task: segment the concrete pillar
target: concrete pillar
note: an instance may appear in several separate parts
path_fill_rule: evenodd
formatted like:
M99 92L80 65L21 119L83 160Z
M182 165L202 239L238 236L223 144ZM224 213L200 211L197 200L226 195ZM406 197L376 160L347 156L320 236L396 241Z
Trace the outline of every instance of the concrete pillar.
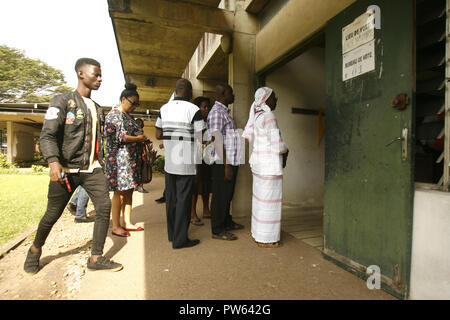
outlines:
M27 125L20 124L9 121L7 123L7 158L9 162L13 163L17 161L32 161L34 158L34 152L35 148L34 139L34 132L37 130Z
M243 31L234 31L232 35L232 51L229 55L229 83L233 89L235 97L235 102L231 107L233 116L236 122L238 128L243 130L248 119L249 111L251 105L254 99L255 85L255 71L256 39L255 34ZM249 157L248 152L248 143L246 149L245 165L241 165L238 174L236 187L232 204L232 216L251 216L252 190L252 177L248 161ZM246 13L243 7L245 1L236 1L235 22L235 26L242 26L254 24L253 18ZM237 30L247 29L245 28L237 28Z
M11 163L15 160L13 154L13 143L14 133L13 122L11 121L7 121L6 129L7 131L7 161Z

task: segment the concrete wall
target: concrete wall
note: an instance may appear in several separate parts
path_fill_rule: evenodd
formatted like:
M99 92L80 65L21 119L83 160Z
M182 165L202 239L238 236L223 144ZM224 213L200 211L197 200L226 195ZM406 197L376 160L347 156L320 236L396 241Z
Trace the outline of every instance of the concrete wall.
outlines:
M283 202L287 204L293 204L305 207L318 207L323 206L324 178L325 166L325 139L318 146L318 116L311 115L293 114L291 110L293 107L317 110L321 108L325 109L325 66L324 49L315 47L290 62L269 75L266 79L266 85L274 89L278 98L278 103L275 111L282 135L290 150L287 167L284 172L284 179Z
M270 22L265 25L256 36L256 71L260 71L266 67L291 49L325 26L326 22L351 4L357 0L295 0L287 3Z
M227 82L226 80L206 79L198 79L197 75L201 67L206 63L207 59L211 55L212 51L220 41L221 36L212 34L205 34L196 50L193 55L186 69L182 75L182 77L189 79L192 84L193 88L193 99L199 96L206 96L210 98L213 105L215 98L215 86L220 83Z
M16 123L9 121L7 124L8 139L7 141L8 147L8 151L7 155L10 162L23 161L30 161L34 159L34 153L35 149L34 138L39 132L37 129L24 125Z
M450 299L450 279L448 275L450 267L450 194L445 192L421 190L416 190L414 202L413 232L410 295L410 299Z
M205 48L198 48L192 57L183 75L190 80L193 86L193 91L194 97L201 95L205 95L211 98L213 104L215 100L214 97L215 86L221 82L228 82L233 88L235 96L235 103L230 107L238 128L244 128L248 119L249 109L253 101L255 89L254 85L255 81L255 34L250 31L257 31L257 22L255 18L244 10L244 5L245 1L241 0L229 2L230 8L235 8L235 20L234 18L235 31L230 35L232 40L232 52L225 57L228 63L228 70L225 81L218 81L214 78L198 79L196 77L199 70L204 63L204 59L210 56L210 49L214 49L217 43L218 37L212 37L210 41L206 41L201 45ZM250 168L248 164L248 153L246 159L246 164L240 167L231 210L234 216L247 216L251 214L251 200L252 180Z

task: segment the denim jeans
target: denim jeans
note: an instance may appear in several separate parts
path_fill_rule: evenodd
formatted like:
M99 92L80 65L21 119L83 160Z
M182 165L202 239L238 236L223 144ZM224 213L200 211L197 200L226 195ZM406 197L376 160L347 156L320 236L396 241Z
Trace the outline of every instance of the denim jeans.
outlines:
M67 174L72 190L75 190L80 184L85 190L93 203L96 213L94 225L91 255L102 255L110 221L111 202L109 196L108 183L102 169L98 168L92 173L71 173ZM33 244L37 248L41 248L44 244L53 226L61 216L74 191L69 193L65 185L50 181L49 185L47 209L38 226L35 239Z
M83 187L79 186L75 192L75 195L71 198L71 203L77 207L76 212L75 218L80 219L85 218L86 216L86 210L89 199L89 197Z

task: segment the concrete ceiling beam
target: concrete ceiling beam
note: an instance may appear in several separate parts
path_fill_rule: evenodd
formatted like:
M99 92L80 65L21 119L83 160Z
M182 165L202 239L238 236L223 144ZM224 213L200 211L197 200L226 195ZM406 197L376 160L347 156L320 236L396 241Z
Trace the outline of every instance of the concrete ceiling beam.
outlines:
M125 76L127 82L131 82L137 85L141 101L151 102L152 106L156 105L160 106L168 101L175 89L176 81L182 77L178 77L166 76L147 74L139 74L127 73Z
M210 52L209 56L205 58L203 64L200 66L196 75L196 78L204 80L207 79L215 80L221 82L227 82L228 78L228 59L227 55L223 51L221 45L220 38L214 45Z
M244 10L248 12L256 15L260 13L265 7L269 2L269 0L246 0L245 4L244 5Z
M136 22L155 24L171 28L183 29L183 32L189 31L204 32L208 32L222 34L233 32L234 16L234 12L217 8L197 4L178 1L156 0L108 0L109 9L110 15L113 20L128 20Z
M169 89L173 91L175 88L176 83L181 77L166 76L162 75L151 74L125 73L125 79L129 82L136 84L138 88L143 87L154 87L165 88Z
M142 98L143 100L154 101L160 101L167 102L174 91L174 88L149 87L143 86L145 87L138 87L138 92Z

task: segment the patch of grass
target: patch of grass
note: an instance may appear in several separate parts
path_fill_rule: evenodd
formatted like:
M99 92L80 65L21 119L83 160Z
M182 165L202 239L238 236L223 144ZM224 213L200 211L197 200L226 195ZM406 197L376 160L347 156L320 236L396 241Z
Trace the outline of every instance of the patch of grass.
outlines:
M0 217L1 221L0 226L0 247L27 230L38 222L45 212L47 204L47 196L49 180L48 174L25 174L3 173L0 176Z

